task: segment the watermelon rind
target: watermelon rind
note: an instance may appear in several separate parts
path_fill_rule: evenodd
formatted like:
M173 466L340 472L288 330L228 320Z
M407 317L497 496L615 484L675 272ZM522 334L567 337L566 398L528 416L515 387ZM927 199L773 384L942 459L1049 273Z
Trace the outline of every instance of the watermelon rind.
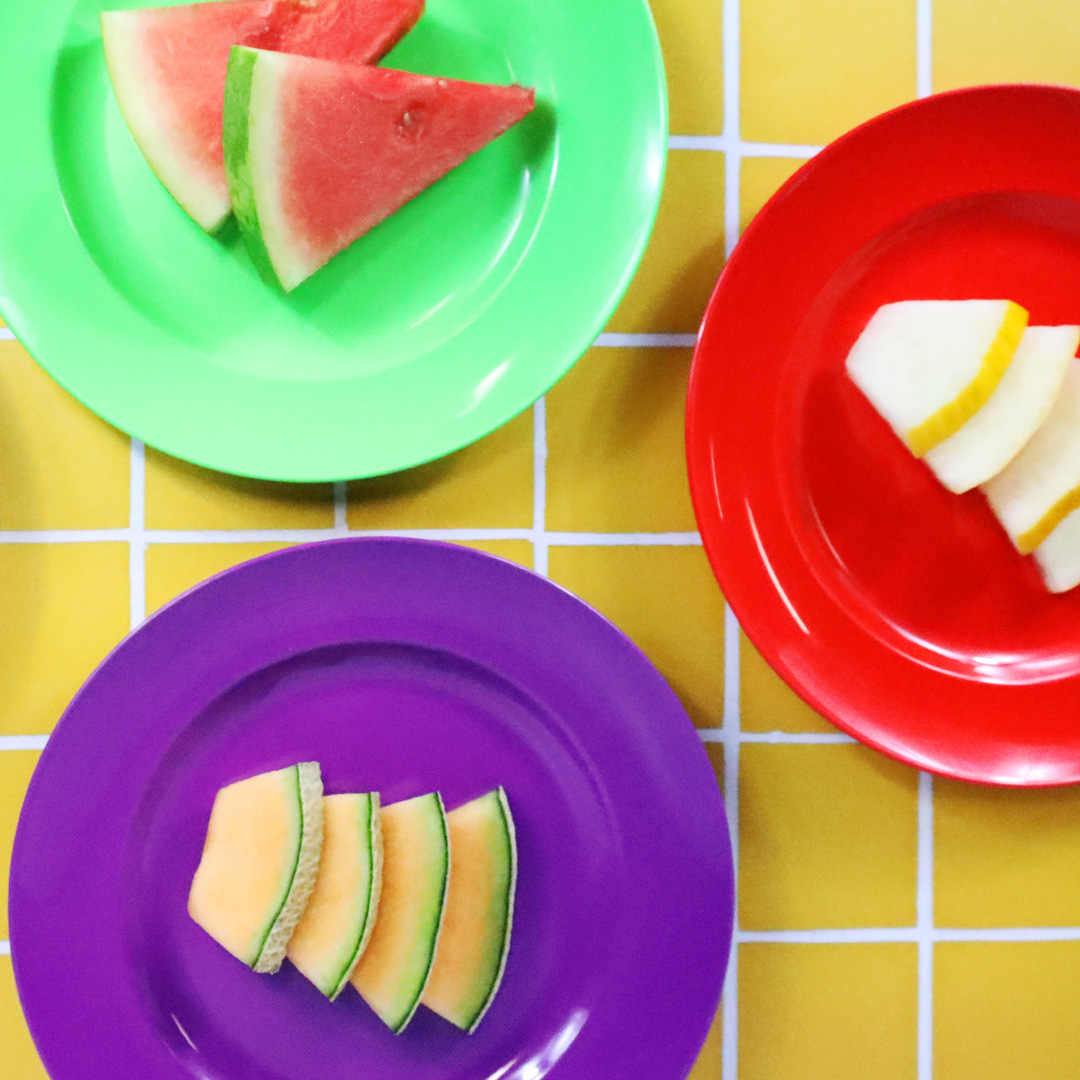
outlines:
M292 879L280 909L270 926L252 969L260 973L273 973L279 970L284 958L289 940L310 898L318 872L322 843L323 818L321 770L317 762L299 763L295 768L296 774L297 796L301 818L301 837Z
M143 14L141 10L101 12L100 19L106 64L120 111L136 144L155 174L184 210L206 231L212 233L219 229L230 213L228 191L220 176L210 172L194 171L187 157L178 153L176 137L163 126L162 118L169 110L156 92L155 81L141 77L143 63L140 29Z

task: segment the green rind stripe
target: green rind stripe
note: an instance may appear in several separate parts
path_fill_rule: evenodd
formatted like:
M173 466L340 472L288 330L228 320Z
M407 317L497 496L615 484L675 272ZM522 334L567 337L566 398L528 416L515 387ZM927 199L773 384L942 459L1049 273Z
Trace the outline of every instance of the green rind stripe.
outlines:
M290 898L300 862L303 846L304 824L304 814L299 769L297 765L281 772L290 772L295 783L299 827L297 833L295 857L288 882L275 913L266 926L259 948L249 966L253 968L258 965L271 935Z
M224 159L231 203L250 257L261 277L270 284L279 284L278 279L262 236L250 163L250 115L252 90L261 51L241 46L233 46L230 51L225 87L223 138Z
M499 942L499 953L495 970L483 998L471 1015L465 1018L463 1027L470 1034L475 1031L494 999L503 978L508 955L513 919L514 900L516 891L517 865L516 833L505 790L500 786L494 794L503 828L503 838L506 843L506 881L496 893L503 901L495 913L496 917L501 918L503 929Z
M408 1002L407 1009L396 1024L389 1025L395 1033L400 1033L409 1022L419 1006L433 967L438 938L441 927L449 883L449 836L445 813L445 807L440 793L436 792L429 796L437 808L437 819L441 835L441 884L438 891L438 905L433 910L428 933L424 939L426 946L426 964L417 983L414 997Z
M374 799L370 793L363 797L362 805L367 816L361 820L361 827L358 831L367 838L368 880L367 894L363 902L363 914L355 944L335 978L329 982L329 989L323 991L331 1000L335 999L347 985L361 951L369 938L368 929L373 921L372 902L374 894L375 852L375 816Z

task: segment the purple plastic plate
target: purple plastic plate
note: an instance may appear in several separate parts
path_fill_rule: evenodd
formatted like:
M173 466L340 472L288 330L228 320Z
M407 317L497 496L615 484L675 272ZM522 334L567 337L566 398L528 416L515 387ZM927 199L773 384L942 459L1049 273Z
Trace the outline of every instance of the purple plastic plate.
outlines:
M540 1080L597 1080L602 1077L682 1078L689 1071L718 1003L730 940L733 904L731 853L719 787L695 732L672 690L633 644L587 605L531 572L468 549L419 541L355 539L294 548L247 563L198 587L153 617L114 652L74 699L43 753L20 816L9 886L12 952L19 993L35 1042L53 1080L309 1080ZM287 963L277 976L255 976L190 921L185 903L215 792L230 781L302 760L320 760L328 793L378 789L387 803L440 789L450 808L503 783L519 830L520 868L514 933L503 986L477 1032L469 1037L422 1008L402 1036L391 1035L351 988L330 1004Z

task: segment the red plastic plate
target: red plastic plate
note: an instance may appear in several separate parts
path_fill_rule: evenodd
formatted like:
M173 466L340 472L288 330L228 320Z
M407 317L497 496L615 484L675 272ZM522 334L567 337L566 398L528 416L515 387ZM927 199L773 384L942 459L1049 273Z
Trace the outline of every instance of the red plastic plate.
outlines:
M694 504L706 549L721 586L745 630L773 667L808 702L843 730L899 760L955 778L1009 785L1050 785L1080 781L1080 591L1053 597L1044 590L1032 561L1016 554L979 492L953 496L909 453L843 373L845 355L874 310L885 302L909 299L1011 298L1029 309L1032 324L1080 323L1080 91L1047 86L1017 85L973 88L919 100L873 119L830 145L795 174L751 224L724 270L706 314L692 372L688 410L688 456Z

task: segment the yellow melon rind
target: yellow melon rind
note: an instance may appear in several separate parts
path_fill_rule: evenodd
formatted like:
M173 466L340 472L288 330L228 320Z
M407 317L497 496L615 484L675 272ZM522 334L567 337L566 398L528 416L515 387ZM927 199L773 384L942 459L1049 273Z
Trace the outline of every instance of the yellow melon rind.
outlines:
M962 393L925 420L907 432L905 438L911 452L920 458L937 445L957 432L992 396L1013 358L1028 323L1028 311L1009 300L999 331L983 358L979 371Z
M301 814L301 838L293 877L280 911L272 924L252 969L260 973L273 973L279 970L285 955L289 940L307 905L315 884L321 855L323 823L323 785L318 763L309 762L296 765L298 794Z

